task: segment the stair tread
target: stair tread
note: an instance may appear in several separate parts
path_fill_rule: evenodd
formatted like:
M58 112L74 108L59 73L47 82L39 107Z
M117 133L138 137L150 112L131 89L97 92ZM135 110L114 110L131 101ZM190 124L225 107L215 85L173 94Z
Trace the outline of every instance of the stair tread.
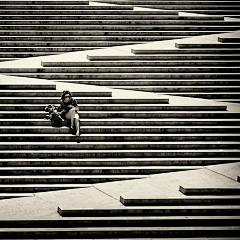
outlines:
M128 216L127 219L123 216L114 216L108 217L104 216L96 217L88 216L90 217L70 217L46 219L44 218L39 219L35 218L33 219L30 218L25 220L26 219L16 219L0 220L0 223L5 222L13 224L17 224L21 223L30 222L30 221L34 223L35 222L39 223L46 222L52 223L53 222L60 222L58 223L64 222L69 220L73 221L96 220L144 220L185 220L186 218L190 220L200 219L201 220L206 220L211 219L216 220L220 219L233 220L239 220L240 216L194 216L188 215L190 216ZM9 195L11 194L13 193L9 193ZM26 195L28 194L27 192ZM14 228L16 227L15 225Z
M132 174L128 175L46 175L42 175L24 176L0 176L0 179L49 179L56 178L63 179L61 178L70 179L75 179L73 178L81 179L85 179L104 178L102 179L109 178L121 179L124 178L131 178L133 179L138 178L136 179L145 178L149 178L149 175L135 175ZM11 184L9 185L3 184L5 185L0 185L2 187L13 186L15 186ZM59 186L68 186L64 184L62 185ZM21 186L25 186L27 185L21 184ZM29 184L29 182L27 186L31 186ZM18 186L20 185L16 185L16 187ZM74 183L73 187L75 185ZM35 185L37 184L32 184ZM44 184L39 184L42 185Z
M106 169L193 169L193 170L197 169L201 169L204 167L194 166L195 167L191 166L136 166L118 167L78 167L64 167L66 166L60 167L53 167L55 166L47 167L42 167L36 166L38 167L33 166L35 167L0 167L0 170L39 170L43 169L44 170L50 169L51 170L62 170L80 169L78 170L85 169L95 170Z
M109 150L105 149L101 150L93 150L91 149L87 150L83 150L79 149L81 150L9 150L0 150L0 153L26 153L73 153L99 153L103 152L112 153L117 153L115 152L122 153L138 152L147 153L147 152L151 153L155 152L156 153L169 153L167 152L174 153L180 152L184 153L184 152L188 153L192 152L197 153L197 152L201 153L206 152L210 152L215 153L213 152L219 153L217 152L225 153L229 152L230 153L235 153L240 152L240 149L193 149L183 149L174 150L176 149L164 150L158 150L150 149L152 150L140 149L136 149L138 150L132 149L134 150L128 149L123 149Z
M144 129L142 128L149 129L220 129L218 128L225 129L232 129L232 128L236 129L240 129L240 126L143 126L123 126L81 126L81 129L110 129L108 128L115 129ZM40 126L42 127L36 126L0 126L0 129L6 129L4 130L10 129L8 130L15 129L55 129L51 126ZM60 129L69 129L69 127L63 126L60 127Z
M142 231L153 230L166 231L177 230L192 231L196 230L201 231L207 230L216 231L216 232L220 230L232 230L232 231L236 230L240 230L240 227L236 226L222 227L211 227L207 226L201 227L196 226L192 227L129 227L123 226L125 227L90 227L68 228L38 228L4 228L0 229L0 232L4 232L2 233L9 232L26 232L24 231L31 232L73 232L77 231L84 232L97 231L95 232L102 231L100 232L117 231L121 231L125 232L130 231Z

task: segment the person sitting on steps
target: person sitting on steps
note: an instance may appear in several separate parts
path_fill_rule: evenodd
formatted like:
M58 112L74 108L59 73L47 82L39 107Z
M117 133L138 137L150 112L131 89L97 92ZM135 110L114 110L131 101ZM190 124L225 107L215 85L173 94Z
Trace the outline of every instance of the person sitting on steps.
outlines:
M71 130L76 130L76 136L79 136L80 134L79 113L78 115L78 112L79 108L76 100L72 98L72 93L68 90L64 90L61 97L61 104L58 110L61 112L63 118L71 121ZM75 129L74 127L75 124Z

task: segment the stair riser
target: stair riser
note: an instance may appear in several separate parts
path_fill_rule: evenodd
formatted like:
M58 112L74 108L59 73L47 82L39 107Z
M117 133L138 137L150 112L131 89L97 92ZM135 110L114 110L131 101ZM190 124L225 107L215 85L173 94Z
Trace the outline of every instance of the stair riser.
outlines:
M27 92L22 92L18 91L14 92L8 91L3 92L0 92L2 98L3 97L59 97L59 102L62 94L62 92L48 91L44 92L37 92L31 91ZM75 97L112 97L112 92L72 92L72 95Z
M102 229L98 230L87 230L89 231L74 230L68 231L70 230L52 230L24 231L14 230L14 234L12 231L4 232L6 231L0 232L0 236L4 238L14 237L15 239L24 238L30 239L28 238L48 239L53 237L56 238L64 238L68 239L71 238L85 239L89 238L93 239L105 238L147 238L152 237L150 238L155 238L159 236L166 237L170 236L174 238L180 237L181 238L193 238L204 237L208 235L210 237L227 237L229 236L234 237L238 237L240 233L240 230L229 230L231 229L225 230L210 230L206 229L198 230L187 230L175 229L171 230L169 229L163 230L151 229L144 230L133 230L129 229L129 230L125 229L103 230Z
M240 48L240 44L236 43L235 45L234 43L228 44L223 44L225 43L218 44L214 43L216 44L181 44L177 43L174 45L178 48L184 49L187 48L195 48L193 49L198 48Z
M123 227L140 227L138 226L146 227L171 226L215 226L213 225L220 226L236 226L238 220L239 222L239 218L230 218L226 217L221 219L213 218L210 217L205 219L196 219L198 218L184 219L179 218L173 219L150 219L147 217L141 219L137 217L134 219L128 219L127 217L120 220L114 219L110 219L106 220L103 218L96 219L98 218L79 220L73 219L70 221L62 219L60 220L30 220L32 221L26 220L18 220L20 221L14 220L10 221L6 220L0 222L2 228L24 228L28 226L32 228L57 228L55 227L61 228L72 227L70 228L87 227L103 227L107 226L112 227L119 227L120 225Z
M148 67L140 68L142 67L131 68L133 67L125 68L88 68L82 67L84 68L41 68L37 69L33 68L1 68L0 71L2 73L15 73L13 74L20 73L21 77L25 73L39 73L37 74L46 73L54 73L52 74L61 73L68 74L69 72L69 75L76 73L76 74L85 73L169 73L224 73L238 73L240 72L239 67L224 67L226 68L220 67L198 67L200 68L192 67L183 68L171 67L152 67L146 68ZM20 49L18 50L24 51L24 49Z
M212 62L214 61L209 62L203 61L196 62L191 61L173 62L175 61L163 62L165 61L159 62L140 62L134 61L136 62L64 62L43 62L42 65L44 67L107 67L115 67L117 68L126 66L127 67L138 67L142 66L144 67L148 66L152 67L167 66L174 66L172 67L179 66L232 66L232 67L240 65L240 61L232 62L234 61L228 62L224 62L226 61L220 62L221 61Z
M104 7L108 9L108 10L94 10L96 11L90 10L86 10L80 11L82 10L76 11L50 11L24 11L18 10L20 11L8 11L4 10L0 11L1 16L2 15L35 15L159 15L159 11L130 11L134 8L128 6L129 10L123 10L125 9L120 10L119 6L117 6L115 11L113 6L111 11L110 9L109 11L109 7ZM161 15L178 15L178 11L161 11Z
M35 5L89 5L89 1L82 1L84 0L78 1L70 1L72 0L66 1L59 1L53 0L55 1L0 1L0 4L3 5Z
M239 215L240 211L239 207L231 210L229 209L213 209L215 208L207 209L194 209L194 207L191 209L173 209L171 210L167 208L165 209L139 209L137 207L134 211L134 209L118 209L120 210L109 209L103 210L105 209L97 210L90 210L86 209L82 210L64 210L60 209L58 210L59 214L63 217L80 217L87 216L85 217L96 216L130 216L180 216L193 215L209 216L220 215L222 216Z
M51 11L55 10L60 11L69 10L73 11L82 10L130 10L134 9L130 6L114 6L110 5L106 6L89 6L91 5L85 6L80 6L83 4L75 5L64 5L60 4L58 5L50 5L52 6L44 5L25 5L1 5L1 9L0 12L2 12L4 14L9 11L9 12L14 10L24 12L39 10L42 11L47 10L51 10Z
M0 54L0 58L19 58L36 57L42 56L55 55L64 53L66 52L62 52L58 51L60 52L43 52L27 53L22 53L18 52L14 53L7 53L1 52ZM90 47L88 48L81 48L83 49L79 51L83 51L90 50L98 49L101 47Z
M85 36L98 36L96 37L103 36L118 36L122 37L131 36L179 36L186 36L186 34L190 36L197 36L201 34L205 35L212 34L225 33L221 31L203 31L199 34L199 31L188 31L190 32L182 31L146 31L142 32L128 31L121 31L123 32L115 31L99 31L95 32L89 31L85 31L81 32L72 30L70 31L50 31L52 32L46 31L39 31L31 30L24 32L5 30L7 31L1 32L0 31L0 36L4 36L6 42L9 37L6 36L12 36L11 39L16 40L20 38L15 36L28 36L21 39L23 40L27 40L33 36L44 36L42 40L46 37L51 38L48 36L53 36L58 39L60 35L61 36L67 36L69 37L76 36L80 37ZM68 20L68 17L71 18L71 16L65 16ZM100 18L103 17L108 17L106 16L100 16ZM227 30L224 32L228 32ZM38 16L33 16L36 17ZM113 16L108 16L111 17Z
M197 21L185 20L153 20L155 19L147 20L139 20L141 21L135 20L130 21L128 20L116 20L114 17L111 21L101 19L101 21L97 20L86 20L82 21L80 20L76 21L72 20L63 20L59 21L59 20L52 21L46 20L42 21L32 20L26 20L22 19L18 21L11 20L9 21L5 21L7 20L0 21L0 26L9 25L7 26L30 25L83 25L129 25L163 25L195 25L200 26L204 25L209 26L239 26L239 22L237 21L230 21L232 22L224 21L208 21L204 20L196 22Z
M120 152L122 151L116 152L85 152L81 153L77 152L73 153L70 152L66 153L60 153L62 152L56 153L39 153L34 152L30 153L26 152L19 152L1 153L1 158L57 158L133 158L160 157L170 158L177 157L183 158L202 157L213 157L211 158L220 157L237 157L239 156L239 152L220 152L222 151L216 152L207 152L207 150L200 152ZM74 174L76 173L71 173Z
M124 26L114 25L110 26L106 25L98 25L100 26L92 25L75 25L71 26L67 25L54 25L56 26L50 25L43 26L39 25L32 25L6 26L2 25L4 26L0 26L0 30L97 30L120 31L185 31L225 31L223 32L232 31L236 31L240 29L240 26L223 26L219 25L211 26L188 26L190 25L184 26L180 25L178 26L172 25L166 26L162 25L162 26L157 25L153 26L130 26L128 25ZM22 14L15 11L13 12L8 12L4 13L0 11L0 14ZM38 11L38 14L42 14L42 13ZM23 14L30 14L27 12ZM74 13L77 14L82 14L80 13Z
M179 128L181 129L173 128L150 128L152 129L144 128L119 128L115 129L110 127L109 128L105 128L99 129L100 128L92 129L84 128L80 128L80 133L83 134L117 134L125 134L123 133L130 134L130 133L137 134L155 134L188 133L197 134L206 133L218 133L223 134L240 133L240 128L226 128L228 129L220 128L206 129L198 128L200 129L184 128L186 129ZM42 128L34 129L8 129L2 128L4 129L0 129L0 134L71 134L72 132L70 129L66 128L50 128L46 129Z
M79 103L79 112L88 111L226 111L226 106L213 106L215 107L207 106L177 106L117 106L119 105L113 106L81 106ZM44 111L45 107L46 106L6 106L8 105L2 106L0 104L0 111L26 111L24 112L33 111ZM56 105L60 105L59 103ZM240 92L240 87L239 90Z
M83 145L84 144L79 145L81 146L72 144L73 145L49 145L51 144L45 145L23 145L25 144L17 145L7 145L5 144L0 146L0 150L121 150L128 149L132 150L149 149L161 150L168 149L206 149L236 149L240 148L240 143L238 144L211 144L213 143L205 144L166 144L139 144L135 145L135 144L122 145L116 144L112 144L110 145L106 143L107 144L97 145L93 145L89 144Z
M19 85L17 84L5 84L1 83L0 86L0 90L56 90L56 85L52 85L42 84L41 85L33 84L32 85L24 84Z
M178 199L174 200L170 199L156 200L140 200L142 199L136 200L127 199L121 200L121 201L124 206L182 206L187 205L185 206L194 205L239 205L240 203L240 199L235 198L231 199L224 198L218 199L204 199L198 198L200 199L193 199L195 200L189 199L183 199L185 200Z
M83 118L99 119L100 118L104 119L107 118L135 118L133 119L142 118L148 118L146 119L153 118L202 118L200 119L209 118L215 119L218 118L240 118L240 113L223 113L225 112L219 113L202 113L190 112L182 113L184 112L166 113L167 112L159 113L150 113L152 112L146 113L101 113L95 112L97 113L84 113L80 112L80 119ZM7 119L44 119L46 113L38 113L34 112L30 113L24 112L26 113L16 113L7 112L3 113L0 113L0 118Z
M177 93L181 94L182 91L184 94L190 92L196 92L194 93L200 92L209 93L213 93L218 92L216 93L223 92L223 93L230 92L234 92L232 93L240 92L240 87L221 87L221 88L217 86L215 88L211 86L212 87L187 87L187 88L183 86L184 87L173 88L170 86L162 88L157 86L150 88L149 86L148 88L142 87L133 87L129 88L124 86L121 88L122 87L117 87L123 89L139 91L152 92L159 92L167 94L168 93ZM236 93L238 94L240 93Z
M88 98L84 99L80 98L74 96L74 99L76 99L79 105L84 104L151 104L155 105L156 104L167 104L169 103L169 99L162 99L164 98L158 99L114 99L108 98L104 99L92 99ZM0 104L46 104L46 106L49 104L53 104L57 106L60 104L59 99L60 98L52 98L52 99L48 97L47 99L41 98L36 98L38 99L33 98L25 99L20 98L10 99L0 98ZM1 91L0 94L2 94Z
M32 169L34 170L11 170L13 171L2 170L0 171L1 175L2 176L6 176L25 175L29 175L27 176L36 175L122 175L122 174L126 175L135 174L133 175L142 174L156 174L172 172L178 171L182 171L181 169L177 170L165 169L167 170L142 170L130 170L132 169L124 170L119 170L115 169L107 170L87 170L89 169L83 170L38 170Z
M102 120L94 121L87 121L81 120L80 122L81 126L105 126L103 127L110 126L240 126L240 121L235 120L225 121L224 122L224 118L222 121L207 121L209 120L201 121L170 121L172 120L166 121L155 120L149 121L113 121L115 120L109 121L100 121ZM41 120L31 121L32 120L26 121L20 121L22 120L15 121L7 120L1 121L0 119L0 126L52 126L52 122L50 121ZM70 121L64 121L61 126L70 126Z
M238 37L228 37L230 38L223 37L219 37L218 40L219 42L228 43L240 43L240 38Z
M6 47L6 51L11 51L15 52L20 51L19 47L23 47L24 49L22 50L30 51L28 50L32 49L32 51L39 51L37 50L44 52L43 47L47 47L45 51L49 51L48 49L52 47L53 47L53 51L65 51L64 48L68 49L70 51L79 51L83 50L79 47L103 47L120 46L125 45L138 44L138 41L142 41L143 40L131 41L121 41L117 42L117 41L113 42L109 42L105 40L102 40L106 42L102 42L93 41L85 42L59 42L61 43L55 42L46 42L48 43L40 42L36 43L30 42L21 43L17 42L12 42L6 43L0 42L0 46L1 48ZM155 41L153 40L155 39L151 40L151 39L147 41ZM159 40L163 40L165 39L161 39Z
M67 160L65 161L57 159L56 161L52 160L40 160L36 159L35 161L31 160L25 161L19 161L17 158L15 161L7 159L1 159L0 164L1 167L51 167L49 166L57 167L61 167L65 166L67 167L71 166L82 167L100 167L104 165L105 167L109 166L113 167L113 166L117 167L122 166L122 167L131 166L174 166L172 165L181 166L199 166L219 164L239 162L239 158L230 159L228 158L224 158L212 159L210 158L206 160L196 158L194 159L182 159L181 158L174 160L170 159L161 160L157 161L146 159L148 160L113 160L109 161L105 160L93 160L95 161L87 160L80 161L76 160L72 161Z
M175 55L165 55L163 54L159 56L160 55L155 55L149 56L145 55L125 56L87 56L87 59L93 61L122 61L126 60L131 61L147 61L168 60L239 60L240 55L234 54L236 55L224 54L219 53L218 55L210 55L212 54L206 55L193 55L176 53Z
M80 140L74 136L33 136L35 135L29 136L0 136L0 142L29 142L33 141L44 142L52 142L50 141L59 142L101 142L99 141L108 142L127 142L156 141L163 141L167 142L172 141L240 141L240 136L236 135L229 135L225 134L216 136L212 136L207 134L204 136L203 134L194 136L187 136L189 134L174 136L169 135L169 136L142 136L105 136L80 136Z
M182 87L189 86L210 86L212 87L213 85L218 86L238 86L240 83L239 81L233 81L235 80L229 81L230 80L222 81L217 81L212 80L206 81L190 81L192 80L186 81L177 81L179 80L173 81L163 81L165 80L153 81L150 80L146 81L139 80L133 81L130 80L126 81L121 81L117 80L111 81L106 81L102 80L96 81L88 81L82 80L84 81L78 81L79 84L86 84L104 86L124 86L122 87L131 86L180 86L184 86ZM0 102L3 103L2 100Z
M116 80L123 79L239 79L240 74L238 72L234 73L227 73L229 74L221 73L204 73L198 74L186 73L176 73L170 74L172 73L166 74L162 73L158 74L136 74L132 73L128 74L94 74L84 74L80 75L76 73L77 74L67 74L69 75L63 74L47 74L16 73L4 74L6 75L10 75L14 76L14 75L23 77L36 78L43 79L56 80L60 80L65 79L68 83L68 80L75 80L82 79L80 80L93 79L101 79L106 80L110 79L113 80L118 79Z
M4 187L0 187L0 193L18 193L16 192L23 193L23 192L28 193L46 191L70 189L72 187L66 186L63 185L65 184L89 184L100 183L116 181L128 180L132 180L134 178L128 177L120 177L122 176L117 177L111 176L113 177L94 177L90 178L89 176L78 178L80 177L73 177L69 176L69 177L65 176L67 177L60 177L54 178L56 177L46 178L33 178L29 177L25 178L19 178L15 179L3 178L0 181L1 184L9 184L9 186ZM33 187L29 187L27 184L62 184L62 186L60 187ZM27 186L21 188L17 187L11 186L11 184L26 184L26 185Z
M6 47L2 49L2 52L7 52L5 53L12 52L16 52L16 54L18 54L18 52L42 52L40 53L47 52L45 53L52 52L56 52L58 55L61 52L66 53L64 52L81 51L92 50L94 49L101 48L109 46L108 42L107 44L106 42L106 46L97 46L97 43L94 43L93 46L85 47L49 47L43 48L39 47L25 48L20 47L12 48L6 48ZM10 54L9 55L5 55L5 56L9 56ZM17 56L17 55L14 55L14 57ZM113 45L111 46L115 46L117 45ZM135 42L134 44L136 44ZM122 45L124 45L123 43Z
M86 44L91 44L87 42L82 43L78 41L91 41L92 44L97 44L97 41L116 41L117 44L119 40L120 42L124 41L125 44L131 44L131 41L159 41L163 40L174 39L178 37L176 36L149 36L151 37L145 36L140 36L138 37L132 36L128 37L58 37L52 38L48 37L30 38L25 38L21 39L17 38L4 38L0 38L0 46L2 47L6 46L7 47L18 47L23 46L21 47L36 46L57 46L55 47L64 46L89 46ZM179 36L179 38L184 37L189 35L186 32L185 36ZM36 43L32 41L41 41ZM5 41L10 41L8 42L3 42ZM75 43L70 43L73 42L76 41ZM60 41L62 42L57 42Z
M37 230L39 231L34 230L22 231L14 230L14 234L11 230L10 233L2 230L0 233L0 237L5 239L10 237L15 239L24 238L30 239L35 238L41 239L52 238L54 235L54 238L64 238L68 239L71 238L85 239L89 238L93 239L105 238L147 238L152 237L150 238L155 238L159 236L166 237L170 236L174 238L180 237L181 238L196 238L209 236L210 237L227 237L229 236L234 237L238 237L240 233L240 230L210 230L206 229L198 230L183 230L179 229L167 230L169 229L163 230L159 230L155 229L151 230L151 228L148 230L133 230L129 229L129 230L125 229L117 230L119 229L113 230L90 230L86 231L76 230L60 230L62 231L56 230Z

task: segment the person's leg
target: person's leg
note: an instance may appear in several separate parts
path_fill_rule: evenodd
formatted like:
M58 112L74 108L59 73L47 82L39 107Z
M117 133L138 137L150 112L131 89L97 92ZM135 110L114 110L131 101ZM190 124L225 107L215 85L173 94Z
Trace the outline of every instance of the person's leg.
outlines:
M77 136L81 135L80 134L80 128L79 119L79 115L76 111L75 115L74 119L75 119L76 135Z
M75 111L75 108L71 108L73 109L69 109L71 110L65 114L65 118L69 120L70 120L71 124L71 128L75 127L74 126Z
M80 134L80 128L79 119L79 115L76 111L75 113L75 108L72 108L69 112L65 114L65 118L71 121L71 129L74 129L74 124L75 122L76 132L76 136L79 136Z

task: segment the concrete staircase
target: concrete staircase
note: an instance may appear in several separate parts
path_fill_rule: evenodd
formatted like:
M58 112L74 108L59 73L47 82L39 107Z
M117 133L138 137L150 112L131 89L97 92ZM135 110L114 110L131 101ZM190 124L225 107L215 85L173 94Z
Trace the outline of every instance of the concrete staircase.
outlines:
M58 62L42 61L42 67L1 67L0 74L52 80L47 84L23 84L20 77L18 84L0 83L0 199L12 203L22 197L32 197L40 193L71 189L88 190L98 183L108 183L116 181L135 180L141 181L150 178L150 175L191 170L200 170L209 165L239 162L240 122L240 113L229 111L225 105L179 105L169 104L169 98L122 98L113 96L111 91L76 91L72 93L80 106L81 137L75 137L69 128L69 122L65 121L61 127L52 126L51 122L44 119L44 107L49 104L59 104L61 93L54 84L73 83L147 92L180 96L202 98L239 103L239 37L221 37L217 44L201 44L177 43L174 49L138 49L133 47L127 56L101 56L90 54L86 60L81 62ZM0 1L0 61L8 61L28 57L59 54L67 52L143 43L239 30L239 21L224 21L223 16L238 14L239 1L202 1L109 1L110 5L84 1ZM161 239L238 240L240 235L240 201L239 187L202 187L183 184L179 186L181 197L137 197L133 194L125 195L119 192L120 206L116 207L94 208L59 206L55 214L48 218L42 215L35 219L0 219L0 239L145 239L156 238ZM181 11L213 14L222 16L181 16L177 14ZM155 8L155 11L144 9L134 9L134 6Z
M238 153L239 143L239 113L229 113L224 106L173 106L168 104L168 99L159 98L153 99L122 99L112 98L112 92L74 92L73 94L80 106L81 130L81 136L77 137L72 135L67 122L61 127L53 127L51 122L44 120L45 113L44 109L47 104L59 104L60 92L55 90L56 86L52 84L0 84L1 91L0 104L0 153L1 158L0 177L0 198L7 198L29 196L29 193L75 188L88 187L93 183L144 178L151 174L198 169L205 165L239 161Z
M4 68L0 69L3 74L47 79L62 82L96 85L113 88L156 93L187 97L205 98L220 101L239 103L240 101L239 71L240 61L239 47L240 43L238 37L222 37L218 39L219 43L211 44L200 44L176 43L174 48L153 49L133 48L128 55L99 55L89 54L86 61L76 62L42 62L43 68L9 68L11 69Z
M0 1L0 61L16 60L21 58L60 54L68 52L89 50L105 48L113 46L118 46L181 38L240 30L239 22L235 21L224 21L223 16L178 16L178 9L161 11L157 10L152 11L147 9L135 10L133 6L126 5L104 4L86 1ZM160 6L165 7L175 7L169 4ZM236 5L231 5L232 8L236 9ZM148 6L152 6L150 1Z

